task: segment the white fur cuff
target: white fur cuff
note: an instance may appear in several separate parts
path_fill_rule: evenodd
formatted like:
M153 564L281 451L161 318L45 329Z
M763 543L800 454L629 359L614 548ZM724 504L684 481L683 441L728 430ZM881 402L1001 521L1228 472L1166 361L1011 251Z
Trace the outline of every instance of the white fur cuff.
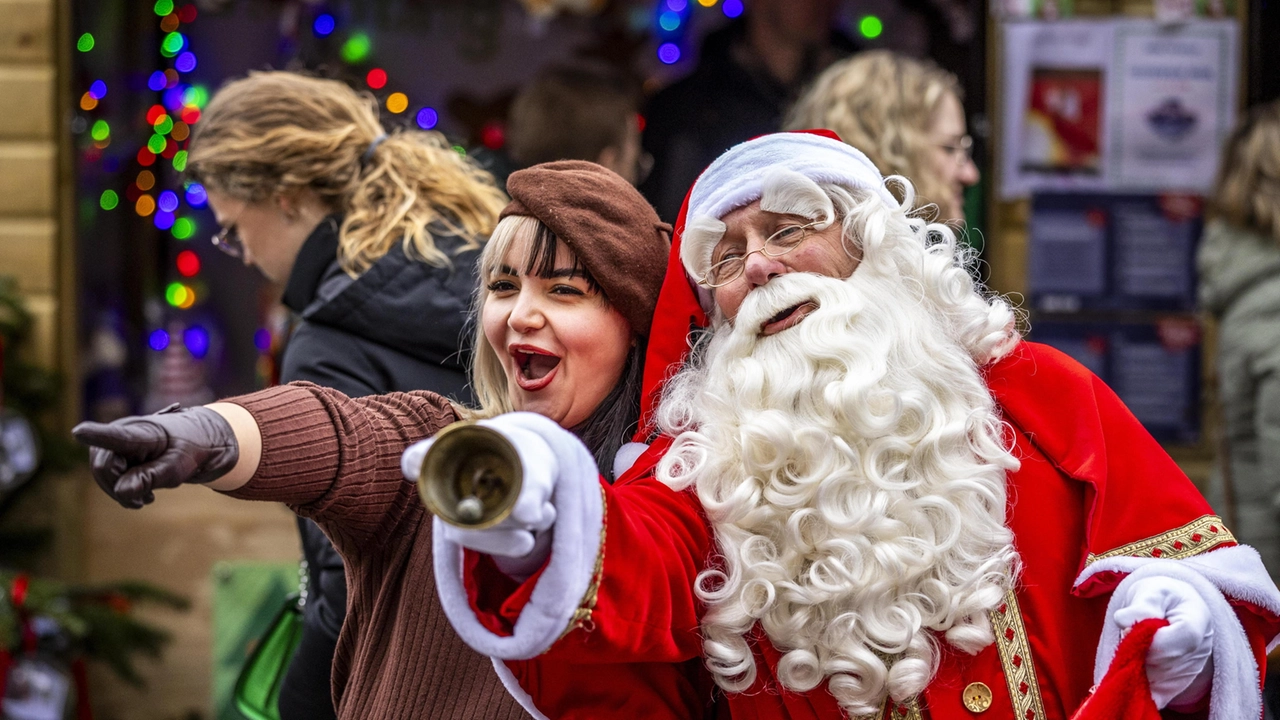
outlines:
M443 523L436 517L433 538L434 562L437 587L445 613L461 638L476 651L494 658L517 660L529 659L546 651L568 628L594 579L599 553L603 552L602 541L604 503L598 470L592 458L584 449L580 457L560 458L561 470L552 500L557 516L549 563L539 578L528 603L515 623L513 635L506 637L491 632L478 621L470 605L463 580L463 547L446 539L440 529Z
M1076 580L1077 587L1099 573L1111 572L1128 575L1113 594L1108 606L1095 664L1094 679L1100 681L1110 664L1119 641L1120 629L1109 620L1115 612L1120 590L1145 577L1168 577L1184 581L1196 590L1208 606L1215 620L1212 657L1214 665L1209 720L1261 717L1260 672L1244 630L1226 597L1249 603L1280 616L1280 592L1272 582L1255 550L1246 546L1235 546L1180 560L1132 557L1112 557L1089 564ZM1272 647L1277 639L1269 638L1268 647Z

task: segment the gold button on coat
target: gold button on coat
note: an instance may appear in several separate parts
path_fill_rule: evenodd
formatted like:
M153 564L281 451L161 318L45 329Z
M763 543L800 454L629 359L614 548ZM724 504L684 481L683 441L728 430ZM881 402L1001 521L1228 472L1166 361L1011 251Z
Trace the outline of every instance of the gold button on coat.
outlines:
M974 682L966 686L962 695L963 705L970 711L976 713L984 712L989 709L992 703L992 693L989 687L981 682Z

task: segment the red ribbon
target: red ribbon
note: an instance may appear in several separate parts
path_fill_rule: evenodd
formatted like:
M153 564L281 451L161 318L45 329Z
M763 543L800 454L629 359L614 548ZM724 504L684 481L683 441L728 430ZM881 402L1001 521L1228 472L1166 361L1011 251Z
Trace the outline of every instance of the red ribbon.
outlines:
M89 699L89 689L86 665L83 657L76 657L72 663L71 669L76 691L76 720L93 720L92 708Z
M24 652L33 653L38 649L38 638L27 614L23 608L27 598L30 582L29 576L23 572L14 577L10 590L10 599L20 625L21 645Z
M25 602L29 587L29 576L24 573L19 573L14 579L11 588L10 595L12 604L15 609L21 609Z
M0 698L4 697L9 671L12 664L12 657L7 649L0 648Z

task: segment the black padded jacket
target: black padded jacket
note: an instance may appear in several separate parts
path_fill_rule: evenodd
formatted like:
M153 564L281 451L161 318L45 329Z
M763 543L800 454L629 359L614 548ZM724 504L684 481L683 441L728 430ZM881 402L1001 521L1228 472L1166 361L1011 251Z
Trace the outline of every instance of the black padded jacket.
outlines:
M281 359L281 382L304 380L335 389L351 397L427 389L468 404L471 399L467 386L464 328L476 284L477 251L456 252L462 241L443 233L435 233L435 241L452 259L452 268L438 268L407 256L399 243L357 278L344 273L337 260L339 217L329 216L305 241L287 283L283 300L298 318ZM310 579L301 642L281 688L279 704L282 720L322 720L335 717L330 686L331 664L346 608L346 587L342 559L319 527L309 520L297 518Z

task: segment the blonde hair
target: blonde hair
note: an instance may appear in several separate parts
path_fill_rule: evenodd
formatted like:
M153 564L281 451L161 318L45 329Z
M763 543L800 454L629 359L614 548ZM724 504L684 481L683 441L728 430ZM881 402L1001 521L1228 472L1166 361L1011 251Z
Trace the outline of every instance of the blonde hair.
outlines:
M962 101L962 89L956 76L931 62L918 60L886 51L869 51L836 63L821 74L791 109L785 124L786 129L825 128L836 132L844 142L864 152L884 176L901 175L911 179L921 197L931 201L946 197L951 193L929 169L926 158L930 149L929 132L941 102L949 94Z
M1222 155L1217 187L1209 212L1232 225L1270 237L1280 244L1280 101L1273 101L1253 109L1226 141Z
M472 419L492 417L513 410L508 393L508 381L497 352L488 341L481 321L489 281L494 276L513 243L520 237L531 237L537 232L539 221L532 217L515 215L502 219L496 226L480 257L478 269L479 280L472 318L474 324L473 355L471 371L472 387L479 409L468 413Z
M406 252L436 266L448 266L449 257L437 247L428 225L435 224L464 240L457 252L478 248L495 225L506 198L490 175L453 149L439 132L396 131L387 136L378 119L376 100L356 92L342 82L277 71L251 73L248 77L230 82L219 90L203 113L192 138L187 174L210 188L248 202L262 201L281 193L305 188L316 192L327 206L343 213L338 254L343 269L354 276L363 272L401 240Z

